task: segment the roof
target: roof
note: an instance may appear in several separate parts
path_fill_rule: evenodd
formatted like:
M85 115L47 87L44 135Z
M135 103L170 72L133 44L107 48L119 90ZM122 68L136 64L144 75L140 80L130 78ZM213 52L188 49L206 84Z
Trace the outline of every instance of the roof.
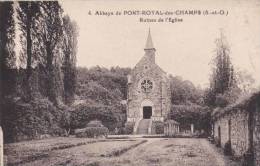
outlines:
M151 35L150 28L149 29L148 35L145 47L145 50L150 49L155 49L153 44Z
M260 91L259 91L249 95L251 96L244 97L238 100L237 101L236 103L226 106L228 107L223 108L219 108L219 107L214 109L211 115L212 115L213 119L215 119L217 118L225 115L231 113L241 110L248 111L250 111L249 106L254 102L256 102L256 100L260 101Z

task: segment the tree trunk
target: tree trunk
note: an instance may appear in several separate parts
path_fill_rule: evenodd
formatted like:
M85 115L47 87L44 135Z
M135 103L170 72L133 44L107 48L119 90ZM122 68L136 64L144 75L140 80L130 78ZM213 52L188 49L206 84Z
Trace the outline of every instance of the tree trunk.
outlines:
M31 82L30 78L32 73L32 47L31 30L31 24L28 20L27 27L26 26L27 30L26 32L27 44L27 60L26 77L26 83L25 81L26 87L26 91L28 100L30 101L32 97L31 92Z

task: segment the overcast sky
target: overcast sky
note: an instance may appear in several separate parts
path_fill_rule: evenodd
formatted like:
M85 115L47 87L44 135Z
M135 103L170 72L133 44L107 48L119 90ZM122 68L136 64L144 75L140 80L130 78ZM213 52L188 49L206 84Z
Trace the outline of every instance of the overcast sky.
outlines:
M164 71L175 76L179 76L191 81L196 85L207 86L211 69L210 61L214 55L215 44L214 40L220 36L220 29L223 29L230 46L232 62L236 68L245 69L252 74L257 81L258 86L260 82L260 1L211 1L207 0L193 1L120 1L61 1L65 13L69 14L71 18L77 22L79 29L77 64L79 66L91 67L97 65L107 67L116 66L133 68L144 54L144 48L149 26L151 28L151 32L154 45L156 49L156 62ZM158 18L161 16L149 16L145 17L141 16L97 16L92 12L99 11L148 10L207 10L223 10L228 11L228 16L194 16L190 15L186 16L181 15L176 17L183 19L183 22L173 23L147 23L139 22L139 17L148 18ZM91 11L92 15L87 14ZM177 16L170 16L174 18Z

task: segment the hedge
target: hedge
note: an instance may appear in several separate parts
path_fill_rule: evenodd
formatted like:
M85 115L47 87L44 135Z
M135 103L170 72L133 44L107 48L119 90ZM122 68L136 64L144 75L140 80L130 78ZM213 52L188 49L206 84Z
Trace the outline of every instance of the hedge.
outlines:
M160 121L156 121L152 122L152 133L157 134L163 134L164 132L164 123Z
M107 137L107 136L109 132L108 128L104 127L85 127L87 128L80 129L76 129L75 132L76 137L78 137L83 138L81 137L92 138L103 137Z
M133 134L134 128L135 123L133 122L127 122L125 123L124 134Z

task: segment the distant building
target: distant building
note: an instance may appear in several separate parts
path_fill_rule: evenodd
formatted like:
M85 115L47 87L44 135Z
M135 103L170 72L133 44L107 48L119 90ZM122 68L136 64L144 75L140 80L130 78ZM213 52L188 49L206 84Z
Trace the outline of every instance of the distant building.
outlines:
M147 41L144 50L145 54L132 70L128 78L128 85L127 108L127 121L133 122L137 122L137 123L143 119L148 119L147 122L151 125L151 121L163 121L167 115L170 110L171 102L170 85L169 80L166 73L155 63L155 54L156 50L153 45L151 34L149 29ZM152 120L148 122L149 119Z
M213 127L213 136L217 144L224 148L226 143L229 142L231 143L231 148L234 156L240 157L247 156L247 160L253 162L248 165L256 166L260 166L260 92L254 94L250 97L230 106L223 108L218 108L214 110L212 114L213 124L212 129Z

